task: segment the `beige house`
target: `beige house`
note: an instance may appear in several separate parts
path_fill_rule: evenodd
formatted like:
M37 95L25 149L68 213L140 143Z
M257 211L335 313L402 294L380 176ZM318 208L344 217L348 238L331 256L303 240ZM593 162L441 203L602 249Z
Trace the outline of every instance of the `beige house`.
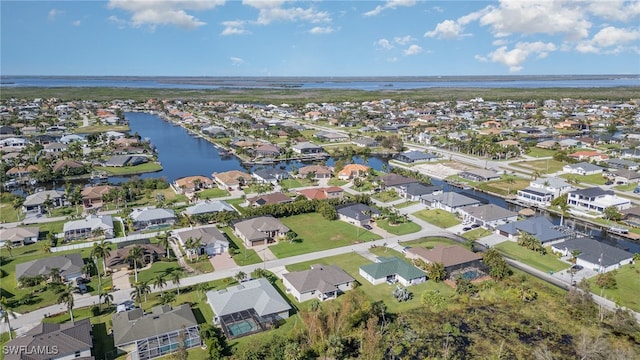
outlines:
M271 216L262 216L243 220L233 224L233 232L244 242L245 246L251 247L259 245L264 245L276 242L279 238L283 238L290 229L283 224L277 219Z

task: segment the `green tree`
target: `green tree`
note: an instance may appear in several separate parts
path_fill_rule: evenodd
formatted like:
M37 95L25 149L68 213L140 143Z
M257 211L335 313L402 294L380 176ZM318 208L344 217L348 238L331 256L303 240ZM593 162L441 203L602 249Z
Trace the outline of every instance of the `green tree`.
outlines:
M620 213L616 207L614 206L610 206L606 208L605 208L603 212L603 215L605 219L613 221L619 221L622 217Z
M143 260L144 251L139 245L135 245L135 246L131 248L127 256L127 260L132 262L134 267L135 281L137 284L138 280L138 264L142 262Z
M74 304L74 294L76 290L73 286L69 284L64 289L60 294L57 299L57 303L66 305L70 315L71 322L74 322L73 310Z
M182 269L176 269L171 272L169 276L172 283L176 286L178 295L180 294L180 279L183 277L184 273Z
M162 274L158 274L154 279L153 281L153 285L156 289L160 289L161 293L161 298L164 294L163 289L166 285L166 281L163 275Z
M156 237L159 245L166 249L166 258L169 259L170 257L169 248L170 250L171 240L167 232L163 230L163 232L157 235Z
M240 271L236 273L234 277L238 282L241 282L245 280L247 276L245 272Z
M435 262L431 262L433 263L427 263L425 267L425 271L426 271L429 279L432 280L437 283L442 281L446 278L447 274L445 268L445 266L441 263Z
M0 300L0 307L3 311L0 315L0 319L2 322L7 324L7 326L9 334L9 340L13 340L12 328L10 322L11 318L16 319L16 315L11 308L6 298L6 297L3 296Z
M437 290L430 290L422 293L421 298L421 303L426 306L430 308L431 310L438 311L446 308L448 302L446 297Z

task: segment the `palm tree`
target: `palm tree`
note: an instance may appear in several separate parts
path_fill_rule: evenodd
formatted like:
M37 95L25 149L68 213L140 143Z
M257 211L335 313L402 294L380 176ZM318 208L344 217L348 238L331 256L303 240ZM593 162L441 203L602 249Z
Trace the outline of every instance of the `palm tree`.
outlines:
M94 258L98 258L102 259L104 276L106 276L106 257L110 256L110 251L111 249L108 242L107 242L103 239L98 243L94 243L94 246L91 252L91 257Z
M160 274L155 277L153 284L155 288L159 288L161 291L161 296L163 296L163 289L166 285L166 280L165 280L163 275Z
M176 284L178 296L180 293L180 280L183 275L183 273L182 269L178 269L173 271L170 273L170 279L175 286Z
M515 179L511 177L510 177L506 179L506 183L508 184L508 188L507 195L510 195L511 193L511 186L515 183Z
M167 232L163 232L159 234L155 237L158 239L158 244L166 249L166 256L167 260L170 256L169 251L171 241Z
M66 305L68 310L69 310L71 322L74 322L73 311L74 302L74 298L75 286L74 288L71 284L67 285L63 291L59 296L57 300L58 303L61 303Z
M138 263L142 261L144 253L144 251L138 244L130 249L129 253L127 257L127 260L132 261L134 266L135 280L136 284L138 281Z
M534 171L533 171L531 175L534 180L535 180L541 177L542 176L542 172L540 170L536 170Z
M50 254L51 252L51 244L49 242L45 242L44 244L43 242L43 250L45 254Z
M49 276L52 283L60 283L62 282L62 278L60 269L58 268L52 268L49 273Z
M7 324L9 335L10 340L13 340L11 329L11 325L10 320L11 318L15 319L16 317L15 313L14 313L10 307L6 298L4 297L3 296L1 300L0 298L0 308L3 310L1 315L0 316L0 320L5 323Z
M570 207L569 206L566 202L563 202L558 205L558 206L561 213L561 217L560 226L563 226L564 222L564 217L567 216L568 216Z
M100 227L96 227L92 232L92 236L97 237L103 236L105 234L105 230L102 228Z
M4 247L9 253L10 257L12 257L12 249L13 249L11 241L6 241Z
M108 293L104 293L106 294L100 294L99 297L99 305L100 303L100 298L101 298L104 304L107 305L107 308L112 304L114 299L112 294Z
M235 278L238 282L242 282L246 277L246 273L240 271L236 273Z

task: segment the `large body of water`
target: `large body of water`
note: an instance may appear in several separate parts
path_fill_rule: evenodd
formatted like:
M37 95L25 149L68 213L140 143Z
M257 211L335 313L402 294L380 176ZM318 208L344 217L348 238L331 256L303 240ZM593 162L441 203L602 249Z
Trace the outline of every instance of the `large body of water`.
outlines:
M468 76L420 77L351 77L337 78L299 77L295 78L273 77L140 77L22 76L0 76L1 87L89 87L199 89L247 88L277 89L282 88L313 89L328 89L381 90L435 88L589 88L612 87L640 87L640 75L555 75L553 76Z
M187 130L162 119L156 115L135 112L126 114L132 133L136 132L144 138L149 138L158 150L159 160L163 166L163 170L159 172L143 174L139 176L143 178L154 177L166 177L170 182L185 176L201 175L210 177L212 173L233 170L246 170L237 157L221 157L218 153L218 148L204 139L190 134ZM444 191L453 191L460 192L480 200L486 203L490 203L516 211L522 209L506 202L502 198L474 190L464 190L450 186L446 183L437 179L431 179L434 185L442 187ZM578 230L587 233L591 233L597 239L605 243L635 252L640 252L640 243L617 239L606 238L599 231L575 225ZM371 157L367 160L367 165L377 170L381 170L389 162L385 158ZM296 161L278 164L289 170L293 166L301 167L307 165ZM560 222L560 218L547 213L543 213L557 226ZM112 177L110 182L121 182L127 178ZM334 164L335 159L329 158L325 163L330 166ZM362 163L362 158L354 157L352 161Z

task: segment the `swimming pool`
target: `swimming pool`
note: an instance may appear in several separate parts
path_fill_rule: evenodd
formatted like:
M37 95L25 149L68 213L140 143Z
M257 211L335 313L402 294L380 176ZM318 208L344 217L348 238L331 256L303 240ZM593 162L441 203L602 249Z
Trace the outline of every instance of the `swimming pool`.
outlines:
M227 324L227 328L230 335L234 337L238 337L255 331L259 329L258 324L252 319L247 319L231 324Z

